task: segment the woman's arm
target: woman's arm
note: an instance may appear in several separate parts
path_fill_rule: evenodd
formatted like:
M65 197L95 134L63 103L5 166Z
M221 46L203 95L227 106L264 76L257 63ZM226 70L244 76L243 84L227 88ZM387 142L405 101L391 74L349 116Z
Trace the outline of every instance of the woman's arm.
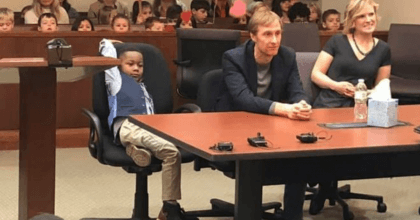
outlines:
M324 51L321 51L315 64L312 72L311 79L311 80L321 88L334 90L335 91L344 96L353 97L354 95L354 85L348 82L342 81L344 82L338 82L333 80L329 77L327 76L327 72L334 58L328 53Z
M381 80L385 79L389 79L391 74L391 65L385 65L387 66L383 66L379 68L377 76L375 82L375 87Z

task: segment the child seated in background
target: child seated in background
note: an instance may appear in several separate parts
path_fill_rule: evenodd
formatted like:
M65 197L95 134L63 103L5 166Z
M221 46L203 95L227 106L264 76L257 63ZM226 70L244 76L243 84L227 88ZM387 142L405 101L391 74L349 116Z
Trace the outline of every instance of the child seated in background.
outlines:
M180 16L177 21L176 25L174 26L177 28L197 28L197 25L195 19L192 19L192 15L191 11L185 11L187 12L182 12Z
M196 23L202 24L206 24L207 22L206 17L207 19L208 12L210 8L210 5L208 1L204 0L193 0L191 3L191 5L192 19L196 21Z
M322 27L324 30L333 31L338 31L340 27L340 19L341 15L337 10L333 9L329 9L324 12L322 16Z
M307 5L300 2L296 2L293 6L291 6L288 12L288 16L289 18L292 23L308 23L309 21L310 14L310 10Z
M148 18L153 16L152 11L152 6L149 2L145 1L141 1L140 6L138 1L135 1L133 4L132 22L135 24L143 24L146 20Z
M175 25L182 12L182 7L178 5L171 5L167 10L166 15L167 15L166 17L168 25Z
M131 28L130 24L129 19L126 15L122 14L118 14L112 18L111 26L112 30L116 32L117 33L124 33L129 32Z
M14 26L14 14L12 10L7 8L0 8L0 32L9 32L13 30Z
M38 31L45 33L50 33L58 31L57 20L56 16L54 14L50 13L43 13L45 14L41 14L38 20Z
M89 18L82 16L80 17L78 17L73 24L71 30L74 31L94 31L94 26L92 22Z
M144 21L146 31L164 31L164 24L163 22L158 19L160 18L154 17L150 17L148 18L147 18L145 22Z

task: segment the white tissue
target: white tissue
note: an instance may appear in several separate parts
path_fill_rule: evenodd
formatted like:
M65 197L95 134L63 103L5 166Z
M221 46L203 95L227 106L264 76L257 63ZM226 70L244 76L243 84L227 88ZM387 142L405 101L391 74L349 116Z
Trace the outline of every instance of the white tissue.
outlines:
M390 80L388 79L384 79L380 81L372 91L370 95L369 94L369 98L376 100L387 100L391 99L391 93L390 84Z

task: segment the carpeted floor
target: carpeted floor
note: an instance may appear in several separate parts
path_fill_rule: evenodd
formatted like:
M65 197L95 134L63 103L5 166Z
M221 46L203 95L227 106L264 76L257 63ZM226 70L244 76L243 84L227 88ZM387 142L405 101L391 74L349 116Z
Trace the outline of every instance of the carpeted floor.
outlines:
M55 214L67 220L76 220L89 217L102 218L100 217L115 218L130 217L132 212L135 181L135 176L128 174L120 168L101 165L89 155L88 150L84 148L70 148L68 149L57 149L56 190L56 210ZM376 202L350 200L349 204L357 220L411 220L420 219L420 215L417 212L420 205L420 177L409 177L407 178L381 179L339 182L339 184L351 183L352 190L356 192L383 195L388 208L387 213L376 213ZM234 181L224 176L219 172L208 169L198 172L194 172L192 163L182 165L182 187L183 199L179 202L187 210L196 210L210 208L209 202L210 198L219 198L229 201L234 201ZM17 220L18 206L18 150L0 151L0 220ZM157 216L161 206L161 177L159 172L149 177L150 216ZM327 204L325 209L319 215L310 216L308 212L309 202L305 202L304 213L305 219L322 220L342 219L341 209L338 205L332 207ZM284 186L279 186L264 187L263 201L282 201ZM212 220L216 218L202 218L208 220ZM221 220L234 218L217 218Z

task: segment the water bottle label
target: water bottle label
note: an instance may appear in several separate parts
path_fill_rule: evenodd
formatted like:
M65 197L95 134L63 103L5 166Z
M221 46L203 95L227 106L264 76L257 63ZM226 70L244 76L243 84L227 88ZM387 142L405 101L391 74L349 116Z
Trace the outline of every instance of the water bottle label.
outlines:
M365 100L367 96L366 92L362 91L358 91L356 92L355 93L355 100Z

